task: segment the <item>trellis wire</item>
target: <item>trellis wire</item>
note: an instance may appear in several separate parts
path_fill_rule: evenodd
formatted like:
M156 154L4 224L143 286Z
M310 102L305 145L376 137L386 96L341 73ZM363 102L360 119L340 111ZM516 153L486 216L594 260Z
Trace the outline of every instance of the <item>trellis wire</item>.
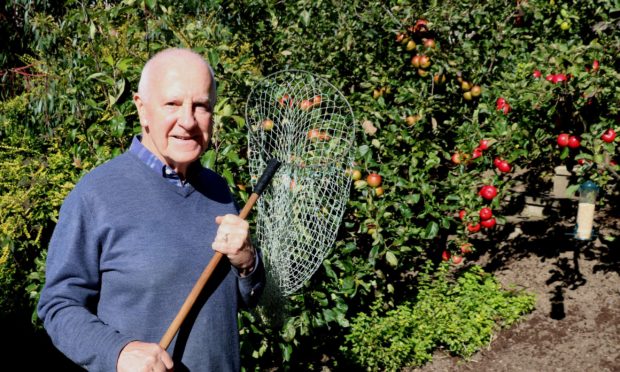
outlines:
M255 86L249 96L246 108L246 122L249 128L248 141L248 151L250 174L254 183L269 159L276 157L282 164L270 187L257 202L257 215L256 240L263 251L268 272L284 296L296 292L318 268L335 241L348 198L351 181L346 169L352 165L354 145L354 117L351 107L340 91L327 81L308 72L295 70L276 72L266 77Z

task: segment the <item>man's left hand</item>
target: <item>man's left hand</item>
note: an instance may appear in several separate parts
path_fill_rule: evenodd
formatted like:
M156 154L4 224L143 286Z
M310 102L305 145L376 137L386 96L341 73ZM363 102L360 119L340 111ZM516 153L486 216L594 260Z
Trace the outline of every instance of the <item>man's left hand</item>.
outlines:
M238 269L241 276L245 276L250 274L254 268L256 252L251 243L249 237L249 223L238 216L232 214L228 214L224 216L218 216L215 221L219 226L215 239L212 245L213 249L220 252L228 257L230 263Z

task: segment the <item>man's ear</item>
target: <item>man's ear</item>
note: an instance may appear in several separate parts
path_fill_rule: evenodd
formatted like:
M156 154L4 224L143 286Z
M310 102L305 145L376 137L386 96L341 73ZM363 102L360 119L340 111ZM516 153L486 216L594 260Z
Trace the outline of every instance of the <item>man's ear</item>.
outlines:
M144 129L148 127L148 123L146 119L145 106L143 101L138 93L133 94L133 100L138 112L141 127Z

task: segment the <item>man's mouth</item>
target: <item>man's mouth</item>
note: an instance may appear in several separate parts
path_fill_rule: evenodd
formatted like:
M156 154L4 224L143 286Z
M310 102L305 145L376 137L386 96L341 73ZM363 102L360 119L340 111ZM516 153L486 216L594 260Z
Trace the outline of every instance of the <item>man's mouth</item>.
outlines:
M172 137L176 139L186 141L191 140L195 140L195 136L185 136L173 135Z

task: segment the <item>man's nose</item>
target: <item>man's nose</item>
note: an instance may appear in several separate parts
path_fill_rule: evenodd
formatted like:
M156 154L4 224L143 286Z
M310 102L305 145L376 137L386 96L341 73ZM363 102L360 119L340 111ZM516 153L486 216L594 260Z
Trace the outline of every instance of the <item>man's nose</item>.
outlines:
M194 112L194 108L191 102L187 102L182 105L179 121L180 126L187 130L192 128L196 123Z

